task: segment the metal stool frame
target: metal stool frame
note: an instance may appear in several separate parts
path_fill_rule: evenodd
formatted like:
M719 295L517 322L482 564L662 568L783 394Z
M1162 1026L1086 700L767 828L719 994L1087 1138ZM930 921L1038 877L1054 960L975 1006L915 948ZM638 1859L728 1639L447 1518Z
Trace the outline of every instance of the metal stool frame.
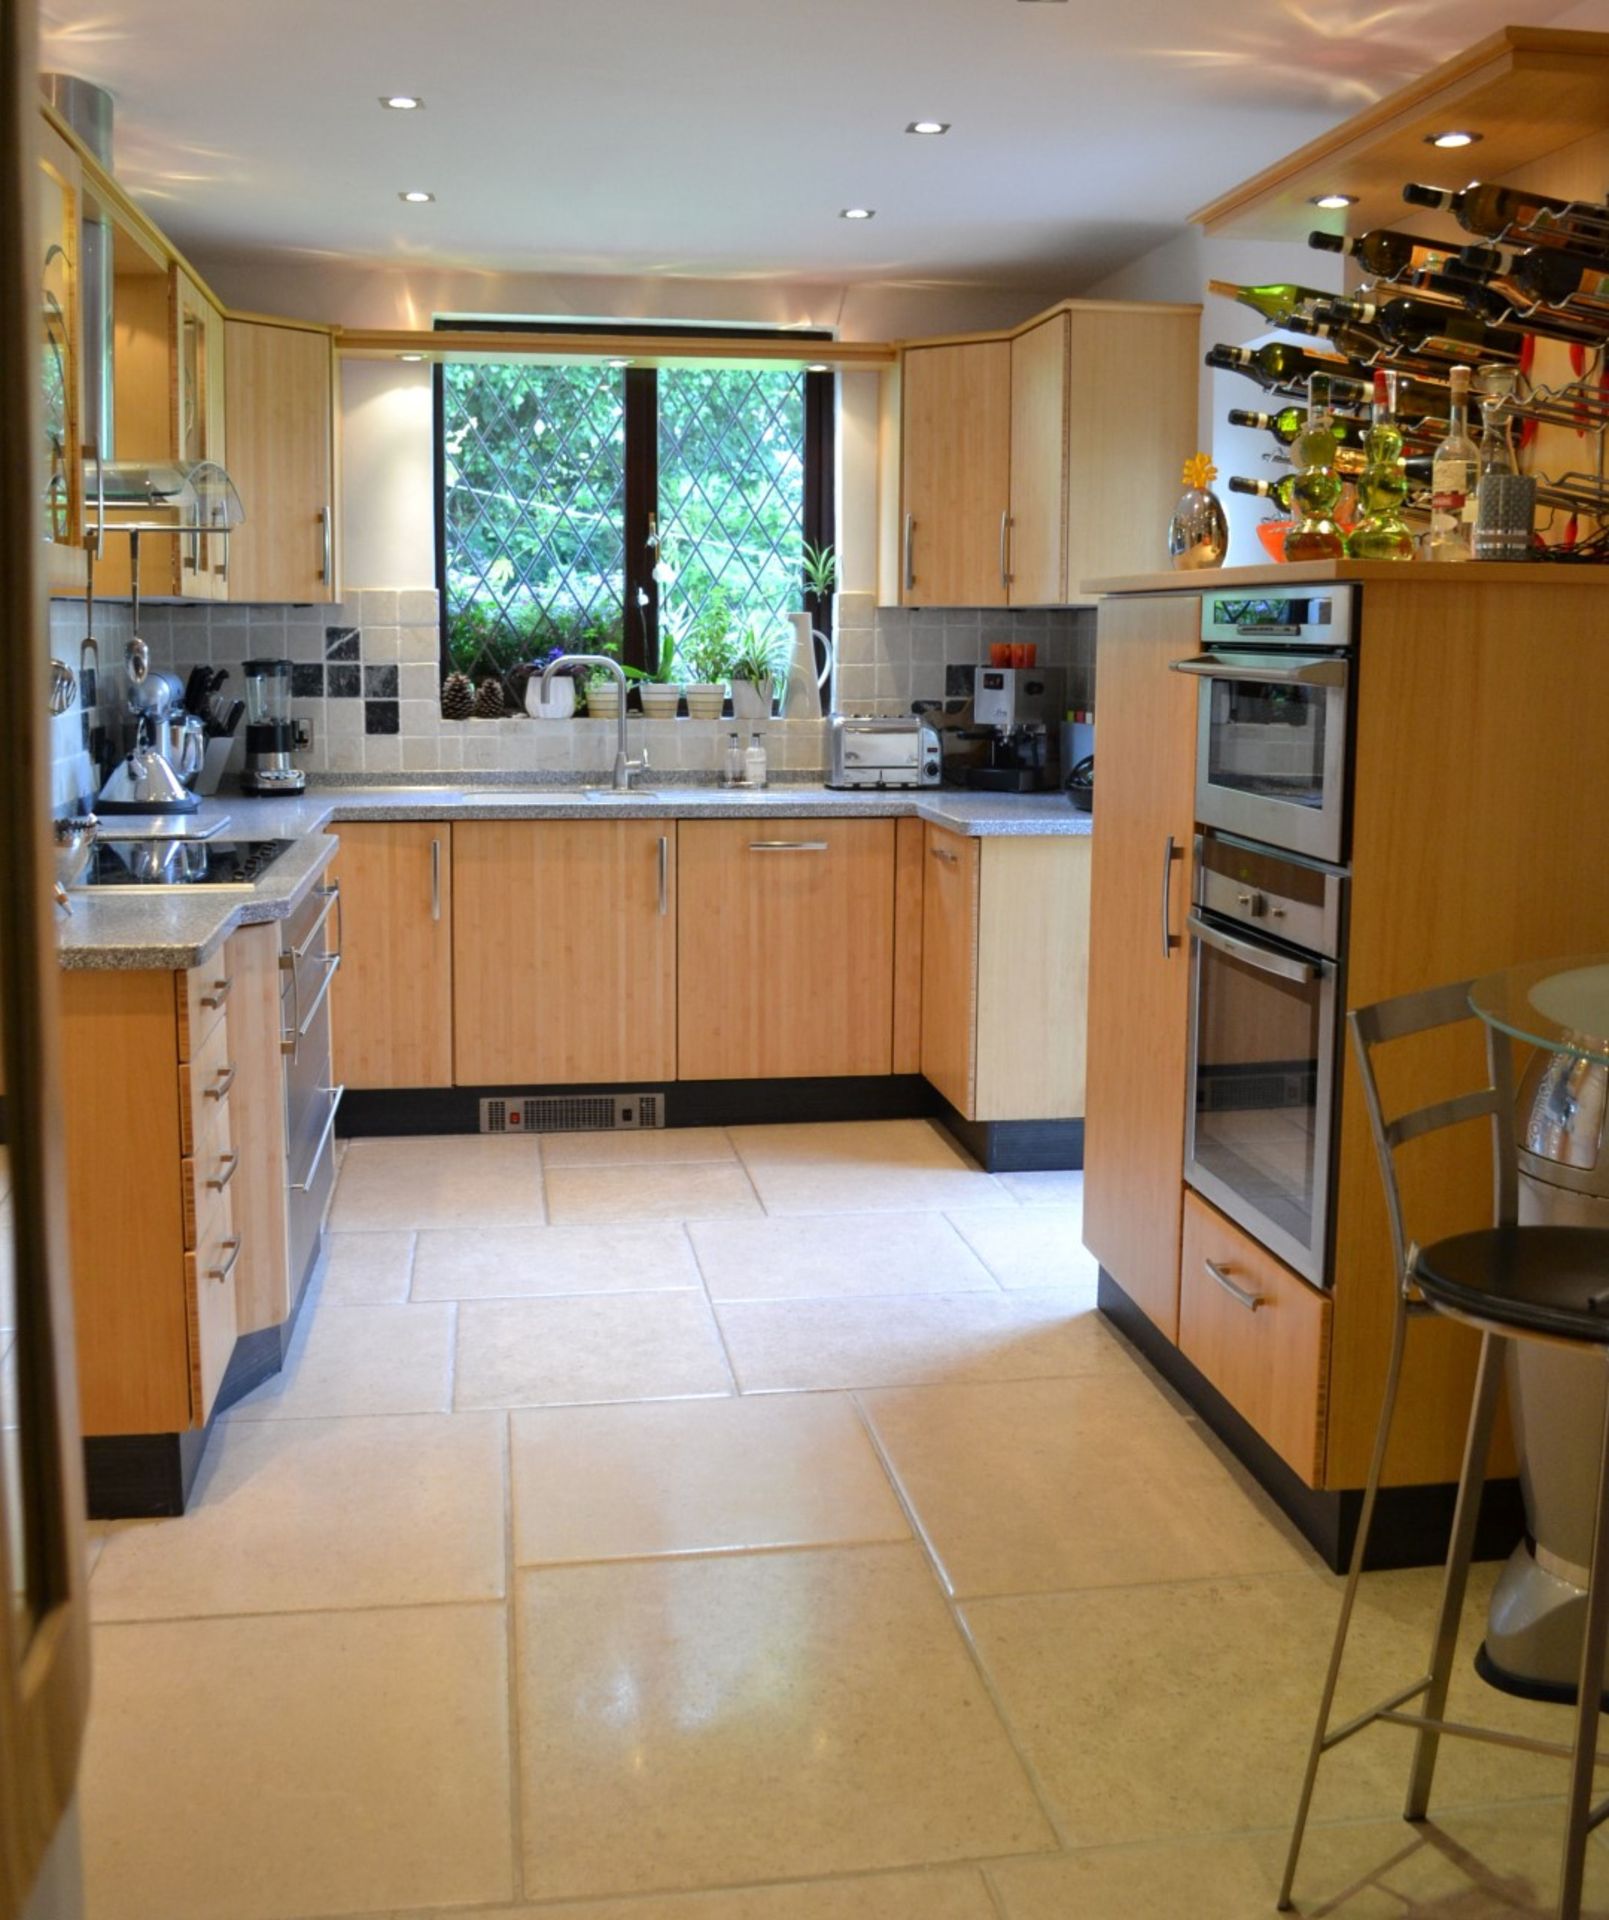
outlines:
M1415 1276L1419 1247L1407 1238L1394 1156L1396 1148L1435 1130L1490 1116L1493 1134L1495 1225L1513 1228L1517 1224L1518 1188L1510 1040L1494 1029L1487 1029L1487 1086L1386 1120L1371 1051L1389 1042L1473 1019L1467 981L1377 1003L1348 1015L1385 1189L1398 1282L1392 1341L1381 1411L1343 1597L1277 1904L1288 1911L1320 1762L1325 1754L1375 1722L1412 1727L1417 1734L1403 1814L1408 1822L1425 1819L1442 1734L1566 1758L1572 1762L1556 1920L1580 1920L1587 1836L1609 1815L1609 1801L1591 1802L1594 1766L1609 1764L1596 1750L1609 1620L1609 1416L1603 1438L1573 1741L1567 1745L1446 1720L1445 1711L1508 1339L1544 1337L1436 1306L1420 1293ZM1332 1730L1330 1721L1397 1402L1409 1321L1436 1310L1477 1328L1482 1340L1446 1563L1426 1674ZM1423 1711L1406 1710L1422 1697Z

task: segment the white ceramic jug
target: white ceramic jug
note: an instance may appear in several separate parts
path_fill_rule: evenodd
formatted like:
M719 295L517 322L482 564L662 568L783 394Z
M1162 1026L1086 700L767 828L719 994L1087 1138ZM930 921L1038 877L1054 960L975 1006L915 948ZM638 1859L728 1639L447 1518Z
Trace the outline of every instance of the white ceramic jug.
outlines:
M834 641L814 629L809 613L797 612L788 616L793 629L793 639L782 711L782 718L801 720L822 718L821 689L829 683L834 663ZM820 638L826 659L819 672L816 667L815 641Z

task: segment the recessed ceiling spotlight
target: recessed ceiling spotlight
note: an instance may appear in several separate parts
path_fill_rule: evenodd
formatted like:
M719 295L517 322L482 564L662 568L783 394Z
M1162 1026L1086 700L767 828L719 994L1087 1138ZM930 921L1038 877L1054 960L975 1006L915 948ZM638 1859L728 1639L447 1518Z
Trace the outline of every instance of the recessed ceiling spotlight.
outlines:
M409 111L424 109L425 103L422 97L401 93L381 97L379 102L383 108L390 110Z
M1426 143L1441 149L1457 149L1467 147L1480 141L1482 137L1481 133L1464 130L1450 130L1443 132L1425 136Z
M433 193L422 190L401 191L398 197L403 201L410 204L424 204L433 202L436 197Z
M1310 203L1316 207L1327 210L1335 210L1344 209L1357 203L1358 196L1348 194L1333 193L1311 196Z
M397 356L400 361L407 362L422 362L426 356L420 352L404 352Z
M934 120L918 120L908 124L906 132L913 135L937 136L949 132L951 123Z
M855 221L869 221L875 217L875 210L863 207L850 207L841 210L839 217L846 220Z

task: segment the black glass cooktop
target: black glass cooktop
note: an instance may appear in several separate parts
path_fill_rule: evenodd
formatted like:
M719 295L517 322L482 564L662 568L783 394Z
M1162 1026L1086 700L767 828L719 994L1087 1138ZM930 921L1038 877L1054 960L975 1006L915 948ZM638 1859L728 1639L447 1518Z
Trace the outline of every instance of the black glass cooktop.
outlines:
M288 840L255 841L150 839L140 840L117 839L97 842L90 862L77 886L99 892L171 886L220 890L249 891L294 843Z

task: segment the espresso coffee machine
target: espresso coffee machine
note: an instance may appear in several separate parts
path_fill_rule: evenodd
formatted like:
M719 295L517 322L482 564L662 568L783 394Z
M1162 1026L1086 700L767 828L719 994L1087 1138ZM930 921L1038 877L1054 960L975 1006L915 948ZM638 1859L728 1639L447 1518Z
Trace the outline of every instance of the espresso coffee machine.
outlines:
M1058 786L1060 731L1065 709L1065 675L1061 669L977 667L974 681L972 726L963 733L970 750L957 756L945 772L955 783L978 789L1001 791L1039 791Z
M295 724L291 717L291 663L283 659L246 660L242 667L246 706L246 749L243 783L246 791L262 794L299 793L306 787L306 772L292 764L291 756L295 743Z

